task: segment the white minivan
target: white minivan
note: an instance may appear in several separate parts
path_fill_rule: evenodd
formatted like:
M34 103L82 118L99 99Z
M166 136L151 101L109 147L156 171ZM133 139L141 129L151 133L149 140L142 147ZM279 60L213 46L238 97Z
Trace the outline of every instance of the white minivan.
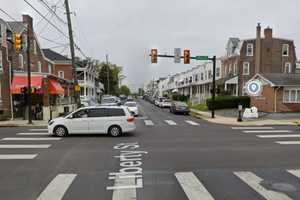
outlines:
M65 136L69 134L108 134L115 137L119 136L126 132L130 132L136 129L135 120L126 106L100 106L98 107L89 107L81 108L64 117L57 118L49 121L48 126L48 132L53 135L61 137Z

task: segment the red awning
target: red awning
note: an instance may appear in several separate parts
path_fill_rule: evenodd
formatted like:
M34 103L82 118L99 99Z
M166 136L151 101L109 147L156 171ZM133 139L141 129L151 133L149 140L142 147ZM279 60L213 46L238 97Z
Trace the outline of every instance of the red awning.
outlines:
M21 75L14 75L11 87L11 90L12 94L21 94L21 88L26 87L28 87L28 80L27 76ZM38 89L42 88L42 86L43 76L31 76L31 86L32 88L36 88Z
M49 93L52 94L64 94L64 90L60 84L61 83L59 83L55 80L50 79L49 82Z

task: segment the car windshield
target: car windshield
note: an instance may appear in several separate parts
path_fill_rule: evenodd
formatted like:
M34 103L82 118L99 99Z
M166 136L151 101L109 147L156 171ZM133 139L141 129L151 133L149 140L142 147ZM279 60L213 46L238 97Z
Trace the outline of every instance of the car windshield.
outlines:
M103 99L101 102L102 104L105 103L115 103L115 98L105 98L107 99Z
M132 107L137 107L137 104L134 102L128 102L130 103L125 103L125 106Z
M183 102L176 102L175 105L178 106L187 107L187 104Z

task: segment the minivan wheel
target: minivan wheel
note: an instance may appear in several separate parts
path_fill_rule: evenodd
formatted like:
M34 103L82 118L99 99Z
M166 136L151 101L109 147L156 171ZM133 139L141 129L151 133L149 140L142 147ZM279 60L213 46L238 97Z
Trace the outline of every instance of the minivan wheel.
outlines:
M56 126L54 130L54 135L60 137L65 137L67 134L67 129L63 126Z
M121 136L122 132L121 128L118 126L111 126L108 131L109 135L113 137L116 137Z

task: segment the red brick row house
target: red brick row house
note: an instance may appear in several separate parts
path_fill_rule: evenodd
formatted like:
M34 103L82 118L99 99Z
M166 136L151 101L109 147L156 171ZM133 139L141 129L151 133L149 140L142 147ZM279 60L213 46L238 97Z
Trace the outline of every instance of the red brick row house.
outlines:
M27 106L26 95L22 92L22 88L27 87L27 67L28 65L26 48L28 29L30 36L30 49L31 69L32 75L31 79L33 91L32 96L33 119L40 119L47 120L51 117L56 117L61 112L75 109L74 100L66 97L73 96L74 88L71 69L72 69L69 59L64 57L64 60L59 62L51 57L47 57L41 47L34 32L32 18L27 15L23 15L23 20L20 22L6 22L3 20L0 21L1 27L1 50L0 54L2 69L0 74L1 90L0 118L5 119L14 117L15 118L27 118ZM22 42L24 49L20 52L16 52L13 45L14 34L21 34ZM60 74L65 74L66 76L61 76L54 70L59 69ZM65 62L62 68L60 62Z

